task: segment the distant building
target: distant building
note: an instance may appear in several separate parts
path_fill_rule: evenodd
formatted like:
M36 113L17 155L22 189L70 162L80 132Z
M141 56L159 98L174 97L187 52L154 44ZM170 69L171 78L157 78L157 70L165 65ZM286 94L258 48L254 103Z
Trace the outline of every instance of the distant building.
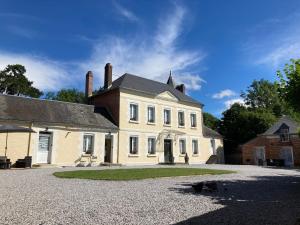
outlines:
M24 158L29 152L34 164L76 165L99 165L100 163L137 164L184 163L187 155L191 164L206 163L214 154L218 163L223 162L223 145L222 138L219 134L203 125L202 110L203 105L185 94L185 86L181 84L176 86L171 74L170 75L167 84L129 74L125 74L114 81L112 79L112 67L109 63L105 66L104 87L98 93L93 95L93 72L88 72L86 76L86 96L90 105L44 100L4 95L0 95L0 124L13 124L32 128L36 133L30 134L18 133L9 135L7 155L14 162L20 158ZM0 155L3 155L5 138L5 134L0 134Z
M291 167L300 165L300 139L299 134L300 124L295 121L288 116L284 116L280 119L273 125L264 133L246 143L242 147L243 164L266 165L279 165Z

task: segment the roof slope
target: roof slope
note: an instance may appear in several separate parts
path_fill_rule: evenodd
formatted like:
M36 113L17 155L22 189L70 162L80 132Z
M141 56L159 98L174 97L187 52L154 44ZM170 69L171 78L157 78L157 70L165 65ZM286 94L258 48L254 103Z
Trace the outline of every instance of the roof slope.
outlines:
M126 73L114 81L113 82L111 88L102 92L98 93L100 94L104 92L118 88L122 88L131 90L138 91L154 95L157 95L163 92L167 91L171 93L177 98L181 101L190 103L197 104L202 108L203 104L186 95L174 88L167 84L148 79L134 75Z
M276 133L280 127L284 124L289 127L289 133L293 134L298 133L298 132L300 128L300 124L298 123L294 120L288 116L283 116L273 125L265 132L261 135L272 135Z
M99 113L94 113L94 106L90 105L72 103L56 101L36 99L32 98L21 97L6 95L0 95L0 119L5 120L13 120L44 123L63 124L74 126L85 127L91 127L105 129L117 129L117 127L109 120Z
M204 125L203 126L203 136L206 137L218 138L222 138L222 135L208 127Z

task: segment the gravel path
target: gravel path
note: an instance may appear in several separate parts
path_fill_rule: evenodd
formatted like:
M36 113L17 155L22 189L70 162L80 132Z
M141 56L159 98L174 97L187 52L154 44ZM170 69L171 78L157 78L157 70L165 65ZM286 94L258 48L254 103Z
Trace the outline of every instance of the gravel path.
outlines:
M238 171L238 174L223 175L151 179L139 181L99 181L72 179L58 179L51 174L56 171L71 170L75 168L62 169L58 168L46 169L14 170L0 171L0 224L126 224L247 224L252 225L267 224L294 225L298 217L300 218L300 171L292 170L261 168L253 166L203 165L204 168L228 169ZM214 193L205 192L201 194L195 194L189 184L204 180L218 180L219 191Z

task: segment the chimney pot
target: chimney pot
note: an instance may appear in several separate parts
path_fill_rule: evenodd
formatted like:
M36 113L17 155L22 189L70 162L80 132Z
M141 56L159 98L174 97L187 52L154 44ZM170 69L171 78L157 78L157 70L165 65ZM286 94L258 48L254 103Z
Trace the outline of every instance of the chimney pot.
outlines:
M88 71L86 75L86 85L85 94L87 98L91 96L92 96L93 88L93 75L92 71Z
M105 70L104 83L104 87L105 89L109 88L112 84L112 65L109 63L108 62L105 66Z

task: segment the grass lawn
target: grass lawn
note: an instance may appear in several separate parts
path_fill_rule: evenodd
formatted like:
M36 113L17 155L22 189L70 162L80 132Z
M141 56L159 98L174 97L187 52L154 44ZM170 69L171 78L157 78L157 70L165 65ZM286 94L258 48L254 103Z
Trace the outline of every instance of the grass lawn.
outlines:
M104 180L138 180L143 179L165 177L186 176L206 175L205 174L215 175L233 173L236 171L222 170L205 169L197 168L140 168L138 169L117 169L95 170L82 170L59 172L54 172L54 176L62 178L76 178L81 179Z

